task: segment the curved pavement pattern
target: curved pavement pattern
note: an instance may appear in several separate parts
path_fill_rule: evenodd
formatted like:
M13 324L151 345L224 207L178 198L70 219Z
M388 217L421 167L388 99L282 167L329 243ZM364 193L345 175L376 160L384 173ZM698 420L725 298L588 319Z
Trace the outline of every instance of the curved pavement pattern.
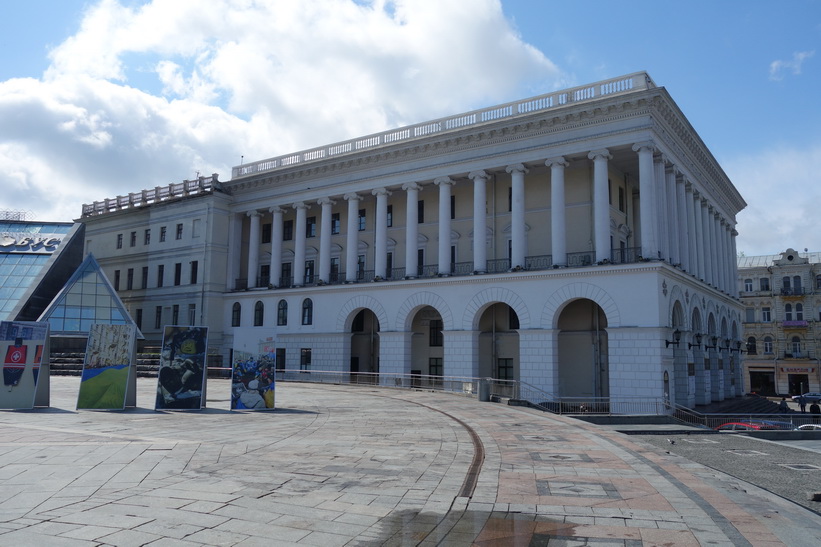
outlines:
M370 386L335 386L287 383L278 385L276 412L245 413L228 412L229 382L209 379L209 409L198 412L156 412L143 407L122 412L74 411L79 378L52 378L52 409L0 412L0 544L20 546L164 545L607 545L821 545L821 515L638 438L571 419L449 394L384 389ZM154 381L138 381L138 405L153 401Z

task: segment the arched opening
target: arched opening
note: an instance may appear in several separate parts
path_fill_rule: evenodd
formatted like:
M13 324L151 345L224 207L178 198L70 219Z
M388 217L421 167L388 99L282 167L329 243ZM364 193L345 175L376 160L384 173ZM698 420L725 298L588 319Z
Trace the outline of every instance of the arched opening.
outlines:
M375 314L370 309L361 309L355 315L351 325L351 341L350 370L353 382L376 383L376 375L379 371L379 322Z
M479 376L503 380L519 380L519 319L514 309L504 303L496 303L489 306L482 314L479 321Z
M609 397L609 374L607 324L606 315L599 305L589 299L580 299L569 303L560 313L558 325L559 395L563 397Z
M434 307L426 306L417 311L412 320L411 329L413 333L411 341L411 373L414 377L413 381L414 385L440 385L445 370L444 357L444 347L443 322L440 314Z

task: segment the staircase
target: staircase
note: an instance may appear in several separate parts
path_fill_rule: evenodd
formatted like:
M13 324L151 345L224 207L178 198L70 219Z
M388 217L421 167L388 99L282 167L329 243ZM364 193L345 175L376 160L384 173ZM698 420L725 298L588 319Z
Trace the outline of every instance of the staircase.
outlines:
M57 376L81 376L83 367L85 354L76 352L67 352L65 353L52 353L49 358L51 374ZM142 353L138 353L136 357L136 372L138 377L156 377L158 372L160 359L159 348L153 348L145 347Z
M745 395L747 396L733 398L718 402L714 402L706 405L697 405L694 410L703 414L779 414L779 404L764 397L753 395ZM787 413L796 413L791 408Z

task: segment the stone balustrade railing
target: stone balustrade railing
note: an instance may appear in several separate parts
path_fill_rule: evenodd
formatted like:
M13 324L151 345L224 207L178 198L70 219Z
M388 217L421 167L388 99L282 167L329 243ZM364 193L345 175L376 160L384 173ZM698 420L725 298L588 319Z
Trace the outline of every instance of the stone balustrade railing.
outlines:
M101 201L96 201L91 204L83 204L82 209L82 218L125 209L144 206L150 204L186 196L211 192L219 186L218 174L214 173L209 177L202 176L193 180L185 180L180 183L172 183L166 186L158 186L152 189L148 189L113 198L107 198Z
M595 100L602 97L656 87L654 83L646 72L638 72L632 74L579 87L560 91L471 112L383 132L339 143L232 167L232 180L243 177L351 153L445 132L558 107L569 104Z

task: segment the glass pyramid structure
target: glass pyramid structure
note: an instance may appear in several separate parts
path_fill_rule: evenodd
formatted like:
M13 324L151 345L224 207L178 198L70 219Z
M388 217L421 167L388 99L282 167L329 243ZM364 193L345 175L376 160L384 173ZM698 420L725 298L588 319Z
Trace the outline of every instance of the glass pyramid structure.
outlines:
M90 253L45 310L38 320L50 322L51 336L87 336L92 324L135 324L93 255Z

